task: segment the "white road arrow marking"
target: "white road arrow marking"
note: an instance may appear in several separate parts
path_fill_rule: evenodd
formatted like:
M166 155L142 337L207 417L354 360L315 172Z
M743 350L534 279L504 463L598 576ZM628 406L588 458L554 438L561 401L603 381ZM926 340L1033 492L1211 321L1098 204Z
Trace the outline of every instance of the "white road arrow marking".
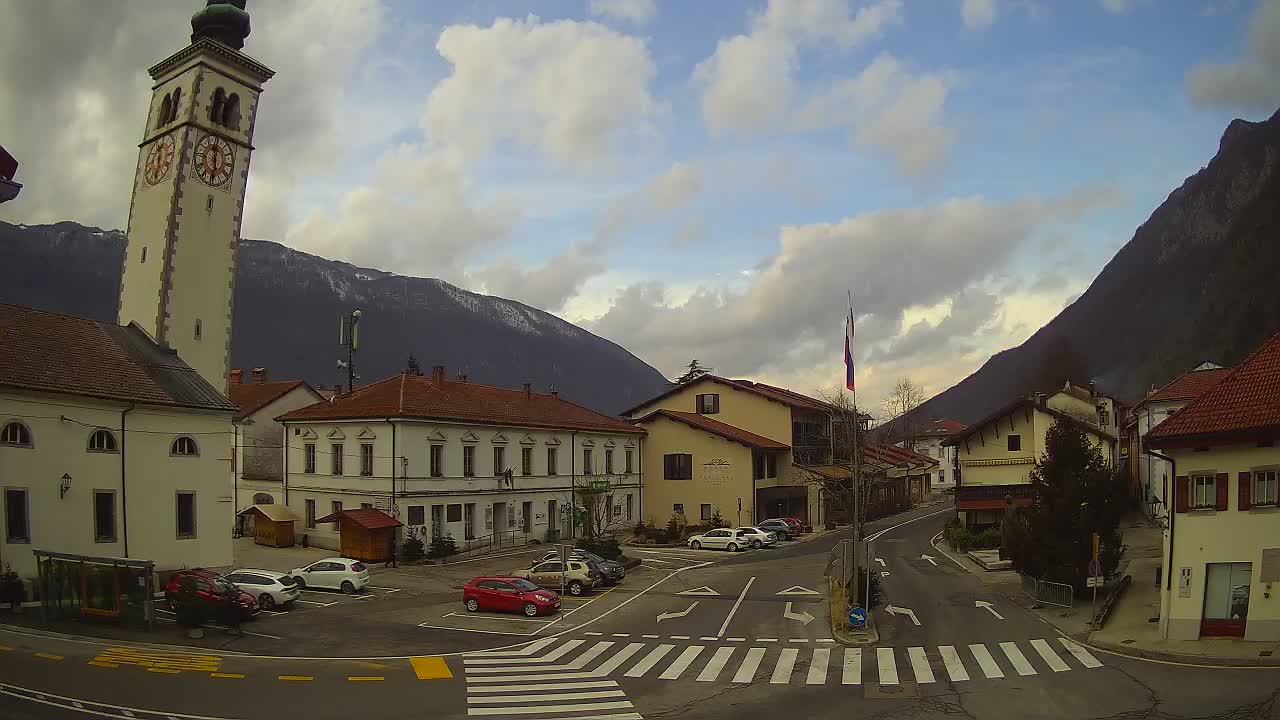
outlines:
M886 611L895 616L900 614L907 615L916 626L920 626L921 623L912 609L899 607L888 605L885 609Z
M921 558L930 562L933 566L937 566L938 564L933 557L926 554L922 554Z
M667 619L677 618L681 618L686 616L696 608L699 603L695 601L685 610L680 612L662 613L657 616L657 623Z
M703 586L701 587L678 592L677 595L696 596L718 596L721 594L707 586Z
M798 585L776 593L776 595L784 596L789 595L820 595L820 593Z
M886 565L885 560L882 558L878 558L878 557L874 559L877 562L883 567L887 566Z
M785 618L799 621L806 625L813 621L814 617L805 611L797 613L792 612L792 602L787 602L783 614Z
M1004 617L1000 613L995 610L991 603L984 601L975 601L975 608L984 608L997 618L1003 621Z

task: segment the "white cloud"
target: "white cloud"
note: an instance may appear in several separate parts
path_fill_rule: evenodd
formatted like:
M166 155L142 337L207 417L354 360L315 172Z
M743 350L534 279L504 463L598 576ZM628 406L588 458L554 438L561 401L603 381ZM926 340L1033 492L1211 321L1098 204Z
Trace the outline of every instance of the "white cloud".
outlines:
M963 0L961 10L963 24L967 29L974 30L985 29L994 23L997 13L997 5L996 0Z
M592 15L611 18L632 23L636 25L644 25L651 21L657 14L657 7L653 0L589 0L589 10Z
M662 174L652 179L644 185L621 195L610 203L596 231L596 242L606 246L630 227L653 221L671 214L688 205L702 190L702 169L700 164L677 162Z
M503 143L534 150L564 166L592 166L608 159L625 139L650 134L664 107L651 95L649 86L657 71L644 41L593 22L561 21L545 23L532 16L523 20L499 18L489 28L470 25L446 27L438 39L437 50L452 66L452 73L432 90L421 124L431 142L460 147L472 157L484 155Z
M1099 0L1099 3L1106 12L1113 14L1124 14L1131 10L1136 4L1136 0Z
M1202 63L1192 68L1187 80L1188 93L1195 104L1203 106L1220 106L1271 113L1280 103L1280 4L1280 0L1260 0L1259 5L1250 19L1244 56L1231 63Z
M881 33L889 25L900 21L901 0L881 0L851 14L847 0L771 0L764 12L751 18L750 33L720 39L713 55L696 65L693 78L700 89L704 123L713 134L760 131L775 126L788 112L793 91L797 52L801 47L829 43L840 49L847 49Z

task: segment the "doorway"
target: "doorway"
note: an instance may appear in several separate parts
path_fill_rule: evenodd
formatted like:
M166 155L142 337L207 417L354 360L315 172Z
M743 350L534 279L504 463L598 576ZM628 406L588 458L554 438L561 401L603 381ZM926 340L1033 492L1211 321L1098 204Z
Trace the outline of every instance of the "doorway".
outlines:
M1251 580L1251 562L1237 563L1211 563L1206 565L1206 579L1200 636L1212 636L1244 637L1246 628Z
M466 503L464 506L464 540L475 540L475 503Z
M530 501L525 501L522 505L522 530L526 535L532 531L533 519L533 503Z

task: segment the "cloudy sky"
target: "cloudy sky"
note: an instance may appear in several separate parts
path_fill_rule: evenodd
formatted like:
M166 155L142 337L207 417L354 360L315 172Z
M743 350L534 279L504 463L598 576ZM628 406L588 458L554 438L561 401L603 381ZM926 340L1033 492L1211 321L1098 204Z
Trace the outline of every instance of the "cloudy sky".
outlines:
M841 384L840 348L849 291L858 317L859 387L874 400L899 376L910 376L935 394L972 372L993 352L1019 343L1076 297L1161 200L1214 154L1222 130L1233 117L1263 120L1280 104L1280 0L766 0L707 2L644 0L437 0L249 0L254 30L244 50L277 71L261 101L244 228L246 237L277 240L304 251L399 273L434 277L543 308L618 342L671 377L693 356L724 374L777 382L805 392ZM22 196L0 209L5 221L35 223L68 219L109 228L126 226L131 177L150 90L145 68L184 45L196 0L0 0L0 141L21 161Z

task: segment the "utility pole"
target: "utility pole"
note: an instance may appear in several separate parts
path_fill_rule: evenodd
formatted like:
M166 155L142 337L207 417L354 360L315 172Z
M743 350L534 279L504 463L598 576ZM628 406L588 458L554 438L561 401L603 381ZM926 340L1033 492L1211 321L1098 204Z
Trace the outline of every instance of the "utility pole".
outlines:
M347 376L347 392L352 393L354 381L357 377L354 369L354 355L358 350L358 331L361 309L355 309L340 318L339 345L347 350L347 360L340 359L336 362L339 371L346 370Z

